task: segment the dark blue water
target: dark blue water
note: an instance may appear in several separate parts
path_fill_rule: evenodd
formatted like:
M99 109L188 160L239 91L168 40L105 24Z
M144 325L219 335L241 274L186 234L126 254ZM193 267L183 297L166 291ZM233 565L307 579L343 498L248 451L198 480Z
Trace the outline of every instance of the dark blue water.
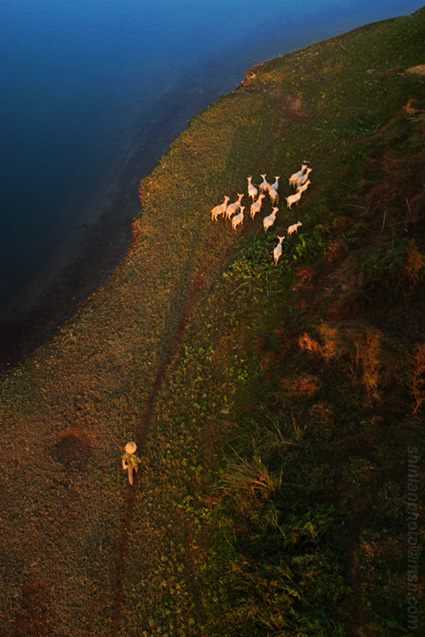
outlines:
M130 219L139 212L136 175L141 179L154 167L160 155L193 115L240 83L250 66L370 22L413 12L423 5L423 1L307 0L297 2L282 0L158 0L0 0L1 189L0 228L0 321L21 317L35 305L58 279L54 294L62 295L62 309L72 307L106 275L101 260L113 252L115 261L128 240ZM84 251L97 251L97 264L87 268L72 284L60 281L60 272L76 258L84 257ZM112 206L124 186L128 185L125 204ZM164 121L164 135L157 135L157 145L146 132L161 129L161 117ZM97 223L102 228L97 245L92 241ZM109 237L102 217L108 209ZM134 165L125 163L134 155Z

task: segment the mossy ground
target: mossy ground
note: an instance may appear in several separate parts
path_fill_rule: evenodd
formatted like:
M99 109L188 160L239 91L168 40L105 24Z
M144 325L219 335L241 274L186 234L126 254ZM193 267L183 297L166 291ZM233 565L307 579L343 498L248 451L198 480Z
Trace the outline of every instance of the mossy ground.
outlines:
M254 68L240 87L196 117L141 186L142 215L134 222L134 244L113 277L55 337L2 379L1 422L2 457L1 630L6 635L209 635L408 635L414 615L405 594L423 603L423 582L408 580L409 573L421 573L421 561L408 562L408 460L423 452L424 369L424 132L425 88L423 76L405 71L425 61L425 11L411 16L363 28ZM265 236L259 215L236 232L221 220L212 223L208 210L225 196L245 192L247 175L281 175L281 203L275 228ZM294 210L286 210L284 197L291 192L286 180L305 158L312 162L312 185ZM120 451L128 439L137 439L144 464L132 491L120 470ZM298 219L304 222L298 234L286 239L278 268L273 265L274 236ZM417 529L423 528L423 507L417 504Z

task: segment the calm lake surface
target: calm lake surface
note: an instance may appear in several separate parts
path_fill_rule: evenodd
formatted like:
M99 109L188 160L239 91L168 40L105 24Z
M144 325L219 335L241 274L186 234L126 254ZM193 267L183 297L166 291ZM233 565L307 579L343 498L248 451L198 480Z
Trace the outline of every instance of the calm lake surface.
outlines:
M0 13L1 182L0 233L0 326L21 325L21 330L7 329L1 337L17 343L30 324L43 332L43 324L52 326L68 315L108 276L128 246L131 219L140 212L137 194L138 181L151 171L172 140L184 129L190 119L218 97L238 86L251 66L370 22L410 13L423 6L423 1L305 0L301 3L284 0L213 0L1 0Z

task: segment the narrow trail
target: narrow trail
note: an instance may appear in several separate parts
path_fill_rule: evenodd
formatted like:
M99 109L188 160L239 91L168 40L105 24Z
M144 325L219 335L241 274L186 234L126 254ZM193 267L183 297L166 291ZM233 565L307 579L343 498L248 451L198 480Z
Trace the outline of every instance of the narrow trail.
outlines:
M149 421L158 391L161 387L168 369L173 361L176 351L183 337L188 323L192 308L203 282L204 276L204 270L199 270L193 281L189 291L184 309L177 326L172 343L163 362L160 366L151 387L140 422L136 441L141 454L145 448L149 432ZM139 493L143 495L136 476L134 485L129 491L125 516L123 521L116 563L116 589L113 616L112 637L117 637L119 633L121 614L124 601L124 583L128 543L136 500ZM215 243L218 238L219 231L217 229L211 240Z
M182 340L189 320L194 303L202 285L208 266L197 272L187 296L186 303L173 337L172 343L156 375L147 398L145 408L141 416L136 440L140 454L144 451L149 433L149 421L154 405L157 394L163 383L166 374L175 356L178 346ZM142 482L140 486L136 475L134 485L129 491L125 516L123 520L116 561L116 584L111 637L118 637L120 628L121 618L125 595L124 590L125 573L127 561L128 543L136 501L137 497L143 497ZM262 162L284 131L285 127L281 126L258 158L252 169L252 173L257 172L260 168ZM206 253L217 243L221 229L217 228L206 244Z

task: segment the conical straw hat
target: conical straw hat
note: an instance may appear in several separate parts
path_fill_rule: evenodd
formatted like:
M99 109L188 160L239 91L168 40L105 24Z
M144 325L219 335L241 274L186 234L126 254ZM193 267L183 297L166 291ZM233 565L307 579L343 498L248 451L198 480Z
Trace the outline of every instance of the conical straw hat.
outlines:
M126 453L131 454L135 453L135 452L137 449L137 445L134 441L130 441L132 442L128 442L125 446L125 449Z

